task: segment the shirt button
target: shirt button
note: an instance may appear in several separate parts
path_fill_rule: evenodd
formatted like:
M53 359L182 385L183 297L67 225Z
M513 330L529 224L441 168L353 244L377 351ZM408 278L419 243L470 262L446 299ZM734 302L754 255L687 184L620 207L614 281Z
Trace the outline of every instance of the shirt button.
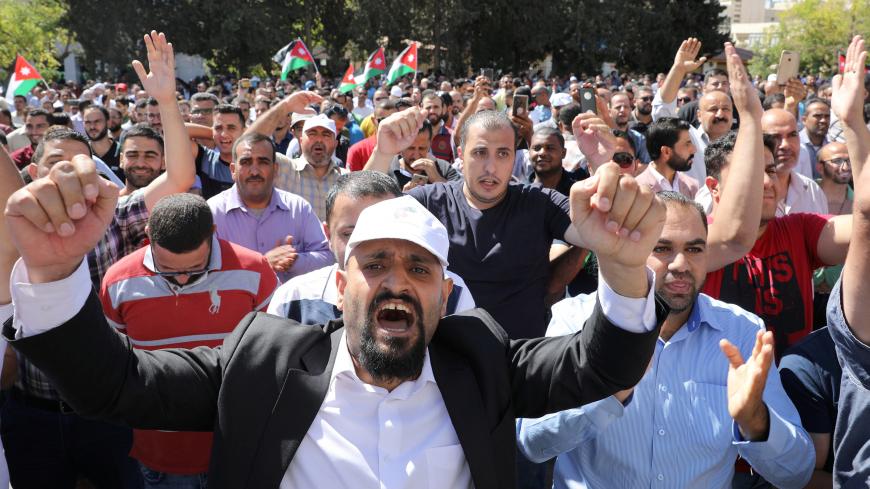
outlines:
M658 480L661 481L665 478L664 477L663 474L658 474L657 477Z
M661 385L663 386L660 386L660 390L664 392L668 391L667 390L667 387L665 385Z
M665 435L665 431L664 429L660 429L658 432L658 433L660 436L664 436Z

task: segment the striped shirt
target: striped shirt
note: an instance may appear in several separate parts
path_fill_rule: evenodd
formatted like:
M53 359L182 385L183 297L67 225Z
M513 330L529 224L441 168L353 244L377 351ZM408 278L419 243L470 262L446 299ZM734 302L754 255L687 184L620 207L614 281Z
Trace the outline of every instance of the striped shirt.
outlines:
M320 221L326 221L326 195L340 176L348 171L338 166L332 161L326 174L321 178L317 176L314 168L307 161L304 155L291 160L289 165L279 164L278 172L275 179L275 187L295 194L305 199L311 205Z
M745 359L751 355L757 330L765 328L758 316L700 293L689 320L667 341L659 340L649 369L625 406L613 397L537 419L518 419L518 445L532 461L542 461L557 456L554 472L554 489L601 488L730 488L737 455L745 458L760 475L779 488L803 487L811 476L815 461L813 445L800 423L800 417L784 391L776 367L769 369L763 396L770 415L769 436L764 442L745 442L728 412L727 383L729 364L719 347L719 339L726 338L737 346ZM547 336L556 336L577 332L591 312L595 297L579 296L556 303Z
M152 350L180 347L218 346L245 315L253 311L265 311L277 283L277 278L265 258L260 254L229 242L213 237L208 272L192 283L180 287L156 274L150 247L143 248L121 260L109 269L99 293L109 323L127 335L134 348ZM201 433L134 430L134 443L131 455L153 470L175 474L194 474L207 472L211 445L211 433Z

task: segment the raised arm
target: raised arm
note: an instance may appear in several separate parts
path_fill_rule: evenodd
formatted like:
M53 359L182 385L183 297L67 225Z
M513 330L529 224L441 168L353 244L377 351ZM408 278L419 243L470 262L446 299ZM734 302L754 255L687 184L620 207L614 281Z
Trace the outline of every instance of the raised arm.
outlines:
M735 49L730 43L726 43L725 50L732 96L740 117L740 125L731 159L728 184L722 190L716 213L722 219L714 219L708 234L708 271L717 270L739 259L751 250L756 240L761 217L763 192L764 162L763 136L761 126L762 108L748 75Z
M379 123L377 131L377 143L368 161L362 169L388 173L392 159L411 144L417 136L426 118L426 112L417 107L411 107L400 112L392 114Z
M474 88L474 94L457 120L456 129L453 136L455 145L459 147L461 129L467 119L477 111L478 105L483 98L490 96L491 86L491 81L487 78L483 76L478 76L475 81Z
M148 94L157 100L164 130L164 156L167 170L144 189L144 201L149 210L164 196L187 191L194 184L196 171L194 157L190 149L190 141L175 96L175 61L172 43L167 42L164 34L152 31L150 35L144 35L150 72L146 72L145 68L139 60L133 61L132 65Z
M861 117L863 88L864 66L867 54L864 48L864 41L859 35L852 40L847 53L844 75L836 75L833 85L835 89L832 99L832 105L843 124L850 158L853 166L855 186L850 242L842 277L842 306L844 315L849 326L857 338L870 346L870 282L866 279L870 272L870 172L864 173L859 167L867 162L870 137Z
M688 38L682 42L674 58L674 62L656 96L654 102L653 117L655 121L660 117L675 116L676 107L675 100L682 81L688 73L693 72L705 62L707 58L703 57L696 59L701 47L701 42L695 38Z
M309 105L319 103L323 98L313 92L307 91L300 91L292 94L286 97L262 115L257 117L255 121L246 129L245 133L257 133L271 138L282 119L286 119L287 115L291 113L309 113L313 114L314 110L309 107Z

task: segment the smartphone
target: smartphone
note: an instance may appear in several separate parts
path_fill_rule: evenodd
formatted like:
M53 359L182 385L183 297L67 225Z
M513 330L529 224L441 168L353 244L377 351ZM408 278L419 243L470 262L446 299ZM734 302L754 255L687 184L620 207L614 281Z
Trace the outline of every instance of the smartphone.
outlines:
M795 51L783 50L780 59L777 70L777 85L786 85L789 79L793 78L797 78L799 70L799 53Z
M428 175L416 173L412 175L411 182L415 185L424 185L428 183Z
M591 111L594 114L598 114L596 102L596 96L594 88L580 88L580 96L581 112L584 113Z
M529 97L526 95L514 95L512 105L512 114L515 116L528 116L528 111Z
M480 75L485 77L492 82L494 81L494 70L491 68L482 68L480 71Z
M251 80L247 78L242 78L239 83L241 88L251 88Z

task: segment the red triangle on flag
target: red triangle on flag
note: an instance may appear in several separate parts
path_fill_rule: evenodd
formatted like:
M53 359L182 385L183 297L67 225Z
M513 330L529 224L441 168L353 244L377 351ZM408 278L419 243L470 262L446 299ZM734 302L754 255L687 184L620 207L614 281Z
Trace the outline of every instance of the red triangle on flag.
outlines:
M400 62L405 65L410 67L416 71L417 69L417 47L416 43L412 43L409 48L404 54Z
M15 76L18 81L30 79L34 79L38 80L42 78L38 71L19 54L16 59L15 68Z
M293 57L300 58L313 63L313 58L307 48L302 41L298 41L293 48L291 54Z
M370 65L376 69L382 70L386 67L386 62L383 47L379 47L375 54L372 58Z
M351 84L355 84L356 83L354 75L354 68L352 64L350 64L342 80L342 84L347 83Z

